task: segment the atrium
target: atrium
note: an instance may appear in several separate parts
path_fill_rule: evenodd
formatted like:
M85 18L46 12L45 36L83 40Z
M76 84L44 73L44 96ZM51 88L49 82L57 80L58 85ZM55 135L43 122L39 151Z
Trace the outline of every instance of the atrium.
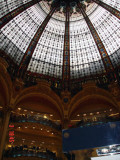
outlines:
M0 131L0 160L29 159L39 159L38 153L40 153L42 159L54 160L57 159L67 159L62 151L62 129L76 127L88 124L91 125L108 120L119 119L120 107L120 2L117 0L18 0L0 0ZM85 152L79 151L80 160L87 160L88 157L97 156L95 150L86 150ZM13 154L20 149L37 154L33 157L27 157L27 153L21 156L21 152L18 154ZM7 158L7 153L12 156Z

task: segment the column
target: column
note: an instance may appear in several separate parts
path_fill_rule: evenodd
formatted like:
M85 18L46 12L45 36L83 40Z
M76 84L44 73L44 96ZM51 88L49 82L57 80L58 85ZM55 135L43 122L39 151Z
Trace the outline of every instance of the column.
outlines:
M33 0L29 2L25 4L24 4L21 6L15 9L7 14L1 18L0 19L0 29L3 27L10 21L18 15L24 11L37 3L41 1L42 0Z
M11 109L10 107L5 107L4 110L4 117L3 121L4 119L3 123L2 136L0 142L0 160L2 160L3 152L5 147L5 143L7 135L8 131L7 133L8 129L9 121L10 117Z
M114 70L114 68L107 52L98 34L90 20L82 7L83 6L79 3L78 2L78 6L87 24L93 37L95 42L100 54L102 60L106 71L106 73L110 73L111 71L111 74Z
M103 2L100 0L93 0L93 1L108 11L115 16L120 20L120 11L119 11L116 9Z
M63 125L62 128L64 129L68 129L69 127L69 122L70 122L68 117L64 117Z
M29 45L21 61L18 71L18 76L23 77L23 76L26 71L28 66L31 59L36 46L44 30L50 19L55 11L57 7L58 6L54 5L49 13L38 29L32 40Z
M69 38L70 40L69 34L70 36L69 29L69 22L70 14L69 10L70 10L69 4L66 8L66 15L65 28L64 43L63 58L63 66L62 73L63 87L65 90L69 88L70 76L70 45Z

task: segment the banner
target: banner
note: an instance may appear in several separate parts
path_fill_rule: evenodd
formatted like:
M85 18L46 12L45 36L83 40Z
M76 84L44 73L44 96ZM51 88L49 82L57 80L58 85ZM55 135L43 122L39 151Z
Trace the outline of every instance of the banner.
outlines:
M115 144L120 144L120 122L110 122L105 124L90 126L81 126L78 128L74 128L62 131L63 143L63 152L66 152L74 150L81 150L86 149L100 147Z

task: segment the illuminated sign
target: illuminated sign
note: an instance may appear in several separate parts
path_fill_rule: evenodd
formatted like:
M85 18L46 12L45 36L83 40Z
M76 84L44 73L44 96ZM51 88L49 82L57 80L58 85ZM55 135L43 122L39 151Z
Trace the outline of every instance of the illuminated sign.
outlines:
M13 131L14 125L9 125L10 130L9 133L9 142L12 143L14 142L14 129Z

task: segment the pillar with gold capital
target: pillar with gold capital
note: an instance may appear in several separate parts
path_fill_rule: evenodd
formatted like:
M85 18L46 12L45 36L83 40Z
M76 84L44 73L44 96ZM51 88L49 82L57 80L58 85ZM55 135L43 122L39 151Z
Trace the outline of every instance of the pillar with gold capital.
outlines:
M7 135L9 122L10 118L10 114L12 109L8 106L9 107L5 107L4 110L3 126L2 129L2 136L0 138L0 160L2 160L3 152L5 147L5 143Z

